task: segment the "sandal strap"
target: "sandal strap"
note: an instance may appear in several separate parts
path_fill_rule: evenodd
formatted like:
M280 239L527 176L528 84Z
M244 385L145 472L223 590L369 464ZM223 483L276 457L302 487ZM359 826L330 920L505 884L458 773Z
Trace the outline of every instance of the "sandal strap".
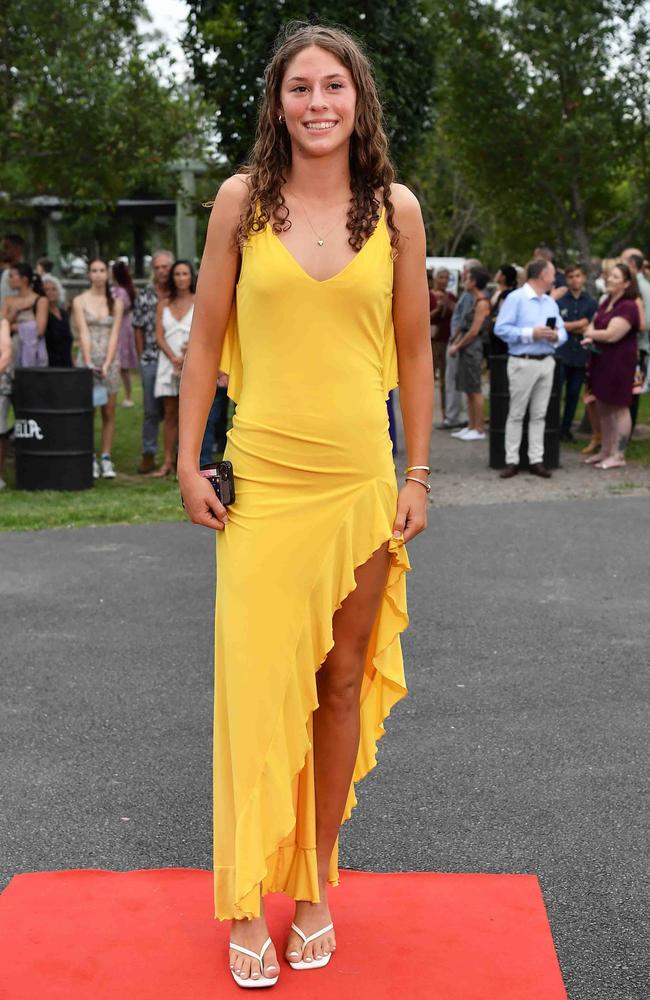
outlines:
M259 954L242 946L230 942L229 947L233 950L243 953L259 961L262 968L263 968L263 959L264 955L271 943L271 939L269 936L263 945Z
M333 929L333 923L331 923L309 936L305 936L304 932L293 922L290 927L303 939L303 948L308 943L325 933Z

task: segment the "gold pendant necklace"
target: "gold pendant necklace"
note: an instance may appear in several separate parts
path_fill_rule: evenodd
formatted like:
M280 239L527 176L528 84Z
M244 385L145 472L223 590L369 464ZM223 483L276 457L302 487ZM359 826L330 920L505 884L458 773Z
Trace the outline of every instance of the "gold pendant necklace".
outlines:
M317 245L321 247L325 245L325 240L340 224L342 220L340 219L322 236L316 231L312 223L302 200L297 194L296 192L291 192L300 204L309 225L316 237Z

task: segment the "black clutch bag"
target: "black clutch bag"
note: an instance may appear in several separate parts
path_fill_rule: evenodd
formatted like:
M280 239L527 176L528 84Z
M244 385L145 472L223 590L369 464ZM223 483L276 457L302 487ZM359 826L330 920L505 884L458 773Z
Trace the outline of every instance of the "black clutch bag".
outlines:
M231 505L235 500L235 487L234 482L233 467L231 461L220 461L222 462L201 466L199 471L201 475L209 480L213 487L216 495L222 504L225 506Z

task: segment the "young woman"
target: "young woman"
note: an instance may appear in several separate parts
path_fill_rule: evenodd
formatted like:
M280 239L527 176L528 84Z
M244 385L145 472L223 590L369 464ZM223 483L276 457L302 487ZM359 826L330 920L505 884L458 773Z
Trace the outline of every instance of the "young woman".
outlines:
M603 470L625 466L625 450L631 434L630 406L633 396L634 379L637 361L637 334L640 324L638 303L639 293L636 279L626 264L619 263L610 270L607 279L607 297L600 305L582 341L583 346L595 346L599 353L593 353L590 358L588 379L591 390L596 398L600 420L601 444L600 451L586 459L586 463Z
M163 463L157 471L150 473L154 477L164 477L175 472L178 435L179 388L190 332L194 308L196 281L193 265L188 260L177 260L169 272L167 297L158 304L156 318L156 335L159 351L154 392L154 397L163 399L164 411L164 454Z
M467 395L468 426L452 434L453 438L464 441L484 440L484 401L482 391L482 364L484 355L483 332L488 322L490 313L490 302L485 292L489 278L487 270L477 264L467 270L464 285L465 290L471 294L473 301L472 308L466 313L463 324L460 329L459 339L450 346L449 354L459 354L456 388Z
M78 366L92 367L94 374L95 405L101 411L102 431L102 444L100 461L93 457L93 476L114 479L116 474L111 454L114 429L116 400L120 382L120 374L117 356L118 341L124 308L122 302L113 298L109 285L108 263L100 259L90 261L89 270L90 288L76 297L73 302L73 316L79 336L80 351L77 361Z
M5 300L3 307L3 314L17 335L15 367L46 367L48 363L47 351L44 337L47 324L48 305L41 280L28 263L20 262L11 266L9 272L9 285L15 294Z
M199 278L194 321L182 379L178 476L191 521L217 529L217 580L214 777L215 917L232 920L229 962L237 984L272 986L279 975L279 960L264 918L263 895L282 890L297 901L285 955L294 970L317 969L328 963L336 946L326 888L337 883L338 830L356 803L354 786L374 765L383 723L392 706L406 694L399 634L407 626L405 573L410 567L404 544L426 527L429 438L434 406L424 228L417 199L405 187L394 184L376 89L368 61L351 38L340 30L308 25L282 38L267 69L255 147L247 172L230 178L220 188L212 211ZM224 455L234 466L236 500L226 511L198 470L199 449L219 370L229 373L229 395L239 403ZM398 494L385 401L399 377L401 403L408 456L408 477Z
M439 386L441 420L445 422L446 379L446 355L451 333L451 319L457 303L457 297L447 290L450 278L450 271L445 268L439 268L435 273L430 294L430 315L432 348L434 371Z
M122 301L124 311L118 341L118 356L121 376L125 397L122 402L123 407L132 408L134 404L132 397L131 370L139 367L139 361L136 349L135 338L131 317L131 313L136 297L136 291L127 265L122 261L117 260L113 265L112 270L113 285L112 292L114 297Z

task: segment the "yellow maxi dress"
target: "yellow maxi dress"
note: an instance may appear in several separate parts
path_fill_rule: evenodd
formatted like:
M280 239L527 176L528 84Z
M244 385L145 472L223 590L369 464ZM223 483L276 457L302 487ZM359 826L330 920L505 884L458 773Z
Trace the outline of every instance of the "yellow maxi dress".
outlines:
M405 572L411 569L403 538L391 537L398 496L385 399L399 379L392 316L393 263L384 211L373 233L348 266L327 281L309 277L270 227L249 237L219 367L229 373L229 395L238 403L224 457L233 463L237 496L224 531L217 533L214 736L214 915L219 919L259 916L261 894L281 890L296 899L318 901L311 713L318 707L316 674L333 645L332 616L355 586L354 572L388 539L391 559L388 576L368 647L361 696L360 745L343 818L348 819L356 803L354 785L375 766L378 742L391 707L407 693L399 635L408 625ZM338 883L338 839L330 863L329 884Z

